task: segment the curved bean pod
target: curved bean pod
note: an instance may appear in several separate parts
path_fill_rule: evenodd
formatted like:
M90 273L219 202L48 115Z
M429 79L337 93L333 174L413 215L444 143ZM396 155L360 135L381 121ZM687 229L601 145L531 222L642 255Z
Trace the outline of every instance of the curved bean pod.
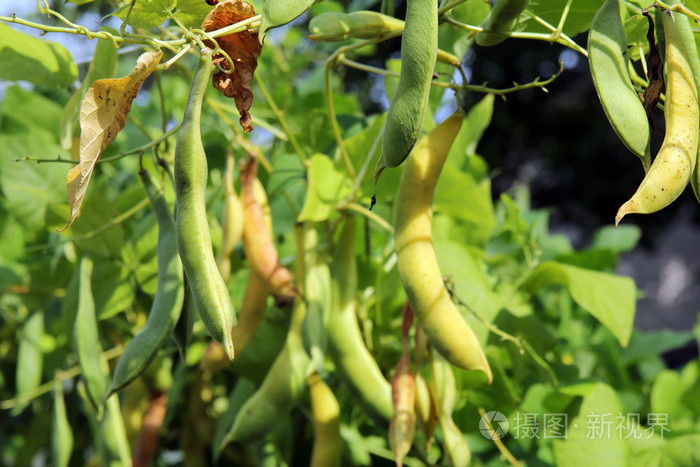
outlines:
M457 112L441 123L417 144L404 170L399 183L395 213L395 240L400 278L418 322L432 345L439 352L452 364L464 369L484 371L491 383L492 377L491 370L477 338L452 301L443 280L432 243L432 202L434 190L449 150L462 124L464 114Z
M392 388L364 343L358 323L355 308L355 297L357 286L357 270L355 252L356 219L352 216L348 216L342 229L331 265L331 289L332 303L327 326L327 351L342 380L347 386L361 408L378 423L386 426L393 416Z
M200 119L202 101L210 78L212 65L211 51L205 50L201 54L193 79L183 121L178 134L175 152L176 226L178 249L197 310L210 335L223 346L229 359L234 359L234 348L231 332L235 318L233 307L227 287L217 267L213 254L210 232L206 215L205 196L207 181L207 162L201 138Z
M311 456L310 467L332 467L341 465L342 442L340 435L340 408L337 400L332 391L316 372L308 376L308 383L310 392L314 431L314 442Z
M262 439L267 434L273 431L278 425L281 418L285 417L296 406L306 387L306 372L309 366L310 360L303 347L301 335L301 326L307 310L302 299L296 299L289 330L284 347L270 368L261 386L246 402L240 410L226 439L244 444Z
M689 182L695 166L698 149L699 132L700 128L698 102L698 93L693 74L693 69L687 52L675 22L670 13L662 13L666 50L667 71L666 84L666 100L664 109L666 132L662 145L651 167L632 198L622 205L618 211L615 220L616 226L627 213L653 213L667 206L681 194Z
M241 199L243 206L244 221L243 232L243 247L252 271L267 282L274 295L288 298L294 295L293 277L290 271L279 263L279 256L268 229L268 223L261 205L256 201L255 188L257 169L257 161L252 157L243 167L240 174L241 184Z
M130 383L144 371L156 356L160 349L170 336L178 321L184 303L184 278L182 264L178 252L175 223L169 206L161 190L157 188L147 171L143 170L139 174L158 221L158 240L157 247L158 269L158 282L155 296L147 321L143 327L129 343L120 358L115 369L112 383L105 397L108 398L117 391Z
M620 0L607 0L594 16L588 38L589 63L594 85L605 113L612 127L625 146L642 160L646 172L651 164L650 143L650 127L644 105L632 85L627 64L627 42L620 13Z

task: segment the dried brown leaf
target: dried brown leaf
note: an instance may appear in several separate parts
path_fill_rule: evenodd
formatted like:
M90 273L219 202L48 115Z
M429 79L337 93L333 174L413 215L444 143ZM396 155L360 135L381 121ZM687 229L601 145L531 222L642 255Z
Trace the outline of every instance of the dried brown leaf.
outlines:
M119 132L124 128L134 98L143 82L156 68L162 56L162 52L146 52L138 58L136 66L130 74L124 78L96 80L89 88L82 102L80 113L80 123L81 131L79 151L80 163L68 172L67 179L68 201L71 209L70 218L66 226L59 230L62 231L69 227L77 217L96 163L105 147L114 140Z
M252 82L258 59L262 47L258 39L258 33L252 30L247 30L242 32L228 35L217 38L217 42L220 48L228 54L234 63L234 70L228 73L219 70L213 76L213 84L223 95L233 98L240 115L240 124L246 133L252 130L251 119L249 111L253 101ZM202 29L207 32L216 30L249 18L256 15L253 6L242 0L223 0L211 11L202 24ZM213 57L213 63L228 71L232 68L230 64L222 54L218 54ZM204 42L209 47L215 47L211 42Z

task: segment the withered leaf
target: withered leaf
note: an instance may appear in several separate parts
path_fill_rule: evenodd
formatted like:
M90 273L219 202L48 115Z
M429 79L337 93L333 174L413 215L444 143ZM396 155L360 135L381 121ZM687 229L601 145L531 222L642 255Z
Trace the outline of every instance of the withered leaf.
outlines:
M228 54L234 63L234 70L228 74L220 70L213 75L213 86L226 96L233 98L240 115L240 124L246 133L252 130L251 119L249 111L253 101L252 82L258 59L262 47L258 40L258 33L252 30L247 30L242 32L228 35L217 38L217 42L220 48ZM216 30L244 20L255 15L254 8L248 3L242 0L223 0L211 11L202 24L202 29L207 32ZM219 54L213 57L213 63L228 71L231 69L230 64L223 55ZM204 44L213 49L214 45L209 41Z
M138 58L136 66L130 74L124 78L96 80L89 88L82 102L80 113L80 122L81 132L79 150L80 163L68 171L67 178L68 200L71 212L69 221L59 232L69 227L77 217L96 163L105 147L114 140L119 132L124 128L134 98L143 82L156 68L162 56L162 52L145 52Z

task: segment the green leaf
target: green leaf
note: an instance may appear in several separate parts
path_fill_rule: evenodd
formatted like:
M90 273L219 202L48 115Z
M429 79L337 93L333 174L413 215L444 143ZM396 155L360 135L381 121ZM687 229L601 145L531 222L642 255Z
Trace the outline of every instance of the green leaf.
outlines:
M174 15L185 27L192 28L200 28L204 20L212 8L203 0L177 0L177 8ZM152 0L155 1L166 1L164 0Z
M470 224L468 242L474 244L485 244L496 225L496 221L492 202L489 181L479 184L469 174L458 171L455 167L448 165L443 168L436 188L433 201L438 212L448 215L453 218L459 219Z
M575 302L597 319L611 331L623 347L628 344L632 330L635 311L635 299L636 289L633 279L584 269L551 261L540 264L530 275L521 287L528 292L533 293L543 287L555 284L566 286Z
M222 448L226 445L225 441L240 409L246 401L255 391L256 387L254 383L245 378L239 378L229 397L227 409L217 420L214 438L212 444L212 450L214 459L218 459Z
M616 417L622 413L622 408L614 390L610 387L602 383L597 383L594 390L584 397L578 415L570 423L564 440L555 440L553 445L556 465L571 467L623 467L627 466L628 445L624 437L625 433L620 434L616 429Z
M328 157L322 154L315 154L311 157L308 172L308 184L306 200L303 208L299 216L299 222L310 221L320 222L328 219L336 209L338 202L346 198L350 193L352 189L351 181L346 174L335 169L333 161Z
M604 0L573 0L572 4L565 22L562 32L571 37L588 30L592 21L594 15L604 2ZM564 0L538 0L531 1L527 9L533 13L546 21L551 25L555 27L559 24L563 10ZM543 32L550 34L551 30L547 29L532 19L527 19L524 23L528 32Z
M77 78L78 72L77 67L69 51L60 44L33 37L27 34L22 33L3 23L0 23L0 80L15 81L27 81L33 84L58 87L67 87L73 84Z
M470 109L448 155L447 164L463 170L468 163L468 158L475 154L477 145L484 132L491 122L493 111L494 95L488 94Z
M53 141L47 139L46 133L37 128L35 132L27 136L16 136L0 135L0 146L3 151L3 155L0 159L0 186L5 197L4 204L8 211L24 226L31 232L44 230L44 220L48 204L56 200L65 198L65 171L53 164L37 164L26 161L15 161L29 155L51 155L60 154L60 150Z
M693 423L689 420L693 415L685 406L683 402L683 396L685 392L691 384L683 379L677 372L670 370L665 370L658 374L651 389L649 414L662 414L666 418L666 427L674 431L688 430L693 428ZM660 431L660 426L656 428Z
M641 236L641 229L635 225L625 224L617 227L611 226L607 226L603 227L596 232L594 236L592 248L603 249L608 249L615 253L623 253L632 250L637 244Z
M302 14L314 4L316 0L264 0L262 15L259 31L260 40L263 41L267 30L276 27L287 24Z
M75 92L66 105L61 116L60 125L60 141L63 149L68 150L73 146L73 140L79 133L79 120L80 108L84 96L88 89L96 80L114 77L116 72L117 58L117 50L112 42L107 40L98 40L93 57L86 75L83 80L79 89ZM103 31L107 31L116 34L116 32L108 28L102 28Z
M172 10L175 6L176 0L137 0L133 7L128 19L127 24L135 28L144 29L151 29L160 25L168 18L167 11ZM130 1L126 1L126 5L113 14L124 21L129 10ZM178 2L178 12L181 3L185 4L186 2ZM210 9L203 0L206 8Z
M690 467L700 465L700 434L689 434L666 440L660 445L653 445L643 450L631 453L628 465L637 465L647 467ZM649 443L644 444L645 448Z
M693 338L692 333L669 330L661 330L657 331L634 331L628 347L623 350L620 355L621 361L627 365L644 360L654 355L658 356L667 351L687 345Z

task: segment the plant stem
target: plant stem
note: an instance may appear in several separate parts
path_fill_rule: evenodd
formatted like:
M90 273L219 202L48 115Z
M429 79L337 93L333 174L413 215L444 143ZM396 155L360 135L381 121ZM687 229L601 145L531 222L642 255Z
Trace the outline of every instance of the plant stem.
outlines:
M26 403L51 391L57 380L61 382L78 376L81 372L81 367L77 365L67 370L57 372L56 377L50 381L39 386L33 390L16 396L17 397L0 402L0 410L8 410L13 408L18 405ZM103 352L103 355L108 361L119 356L123 353L124 347L121 345Z
M435 81L431 83L433 86L458 90L464 90L482 92L497 95L502 95L530 88L540 87L547 93L546 86L552 83L563 71L563 65L560 61L560 69L548 79L541 81L539 77L530 83L520 84L516 83L513 87L500 89L487 87L486 85L480 85L458 84ZM342 57L341 63L360 70L392 77L399 78L398 73L375 67L356 62Z
M481 418L487 426L491 439L494 443L503 456L512 466L517 467L521 467L522 464L513 456L501 440L500 438L493 436L495 432L489 420L485 417L486 413L483 407L479 407L478 410L481 416Z
M363 215L369 219L373 221L385 230L390 233L394 233L394 228L387 221L365 207L354 202L349 202L345 203L341 203L338 207L339 210L348 210L356 212Z
M307 157L287 123L286 118L277 106L262 79L259 74L255 74L255 78L260 88L263 95L275 114L283 130L287 135L288 138L304 167L308 168L309 164Z

